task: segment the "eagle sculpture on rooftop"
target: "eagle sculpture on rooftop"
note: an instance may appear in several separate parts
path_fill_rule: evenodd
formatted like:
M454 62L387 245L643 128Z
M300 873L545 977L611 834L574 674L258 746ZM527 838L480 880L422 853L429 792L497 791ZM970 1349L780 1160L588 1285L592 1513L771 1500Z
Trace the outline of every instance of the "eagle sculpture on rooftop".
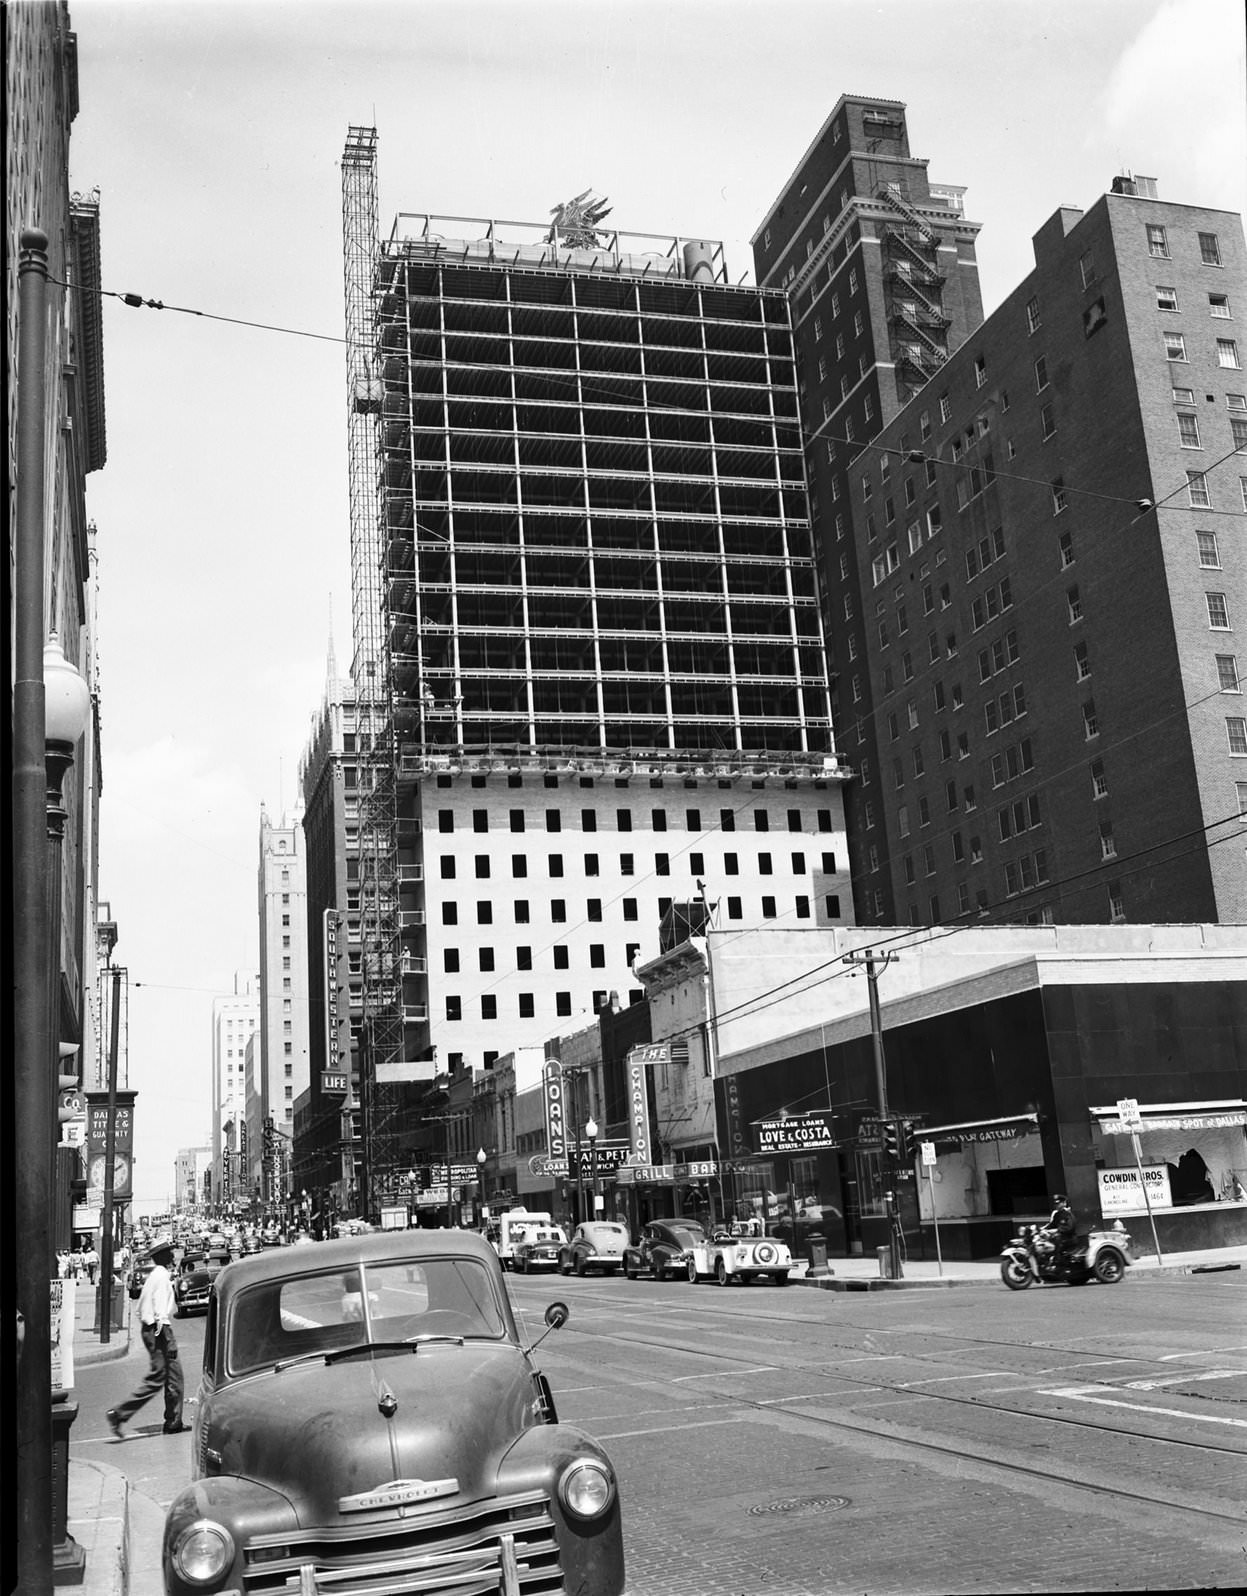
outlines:
M593 190L586 190L574 198L552 208L553 223L545 242L557 243L569 248L597 248L602 242L599 233L612 208L606 199L594 195Z

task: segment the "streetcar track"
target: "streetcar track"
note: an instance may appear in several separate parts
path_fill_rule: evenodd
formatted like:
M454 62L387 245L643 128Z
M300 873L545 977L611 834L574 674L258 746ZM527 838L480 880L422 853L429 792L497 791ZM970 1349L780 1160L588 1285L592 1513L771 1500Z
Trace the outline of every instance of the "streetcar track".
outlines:
M946 1351L953 1352L981 1347L999 1347L1014 1351L1026 1346L1058 1354L1065 1353L1077 1358L1082 1349L1049 1341L1021 1342L985 1337L971 1337L964 1333L923 1325L920 1332L931 1339L938 1339L948 1344ZM916 1333L914 1326L869 1326L839 1318L832 1322L807 1315L771 1312L767 1316L771 1322L798 1327L817 1325L830 1329L856 1331L867 1337ZM1058 1374L1067 1369L1091 1367L1093 1363L1154 1365L1167 1362L1179 1357L1209 1356L1247 1348L1234 1347L1167 1355L1114 1354L1106 1358L1092 1360L1083 1358L1078 1363L1031 1371L1035 1374ZM856 1361L897 1360L903 1356L919 1362L930 1362L942 1368L939 1358L929 1354L908 1352L904 1354L871 1353L859 1356ZM724 1304L722 1311L727 1318L750 1321L757 1315ZM577 1323L574 1330L582 1336L587 1332ZM681 1303L674 1311L686 1311ZM617 1312L617 1303L610 1306ZM668 1342L655 1343L666 1347ZM597 1298L603 1303L609 1299Z
M792 1419L986 1467L1031 1480L1147 1507L1190 1515L1242 1528L1245 1514L1178 1500L1139 1490L1073 1476L1066 1462L1060 1469L1040 1467L1000 1456L966 1442L949 1442L910 1433L907 1426L884 1420L888 1430L880 1430L880 1421L841 1412L811 1411L799 1404L811 1401L826 1402L837 1392L763 1399L736 1394L667 1411L670 1418L727 1404L770 1417L780 1413ZM903 1386L833 1375L840 1384L854 1387L857 1395L880 1392L896 1396L948 1402L1016 1420L1025 1419L1103 1434L1104 1426L1068 1415L1036 1413L974 1398L963 1398L947 1393L914 1392ZM1242 1450L1135 1431L1115 1431L1133 1440L1155 1442L1199 1453L1243 1457ZM740 1362L727 1355L688 1346L663 1343L671 1350ZM600 1432L606 1440L622 1440L657 1432L646 1430L633 1432ZM648 1347L656 1344L640 1338L617 1335L614 1339ZM694 1426L705 1427L706 1420L694 1420ZM651 1409L630 1416L643 1417Z

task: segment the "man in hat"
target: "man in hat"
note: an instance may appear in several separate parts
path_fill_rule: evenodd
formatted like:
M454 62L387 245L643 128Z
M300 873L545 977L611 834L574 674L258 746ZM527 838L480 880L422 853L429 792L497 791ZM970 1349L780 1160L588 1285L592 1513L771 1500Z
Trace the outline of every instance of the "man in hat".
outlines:
M147 1251L154 1265L144 1283L138 1303L141 1335L151 1361L150 1369L139 1388L118 1407L108 1410L105 1416L114 1436L121 1440L125 1422L158 1392L164 1391L164 1434L177 1434L188 1428L182 1421L184 1378L172 1325L175 1303L170 1267L175 1256L172 1237L165 1235L158 1238Z

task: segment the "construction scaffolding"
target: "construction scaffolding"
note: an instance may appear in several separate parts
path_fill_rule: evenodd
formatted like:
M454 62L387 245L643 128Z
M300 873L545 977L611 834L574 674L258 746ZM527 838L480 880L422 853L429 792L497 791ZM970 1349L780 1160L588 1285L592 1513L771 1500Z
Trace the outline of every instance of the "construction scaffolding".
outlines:
M353 633L352 679L356 698L359 811L359 930L362 982L362 1033L359 1050L362 1167L356 1177L362 1214L373 1213L396 1165L400 1089L386 1078L405 1055L399 924L395 766L390 672L384 622L378 525L377 430L382 393L375 369L374 277L378 243L375 128L350 127L342 159L342 198Z

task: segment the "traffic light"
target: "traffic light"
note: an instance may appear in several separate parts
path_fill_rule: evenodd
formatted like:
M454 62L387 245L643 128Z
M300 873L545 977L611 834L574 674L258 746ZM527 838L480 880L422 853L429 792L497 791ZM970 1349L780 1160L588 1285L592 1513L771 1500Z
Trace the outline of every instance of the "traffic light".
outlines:
M899 1122L894 1119L889 1119L883 1123L883 1144L886 1153L891 1160L897 1161L899 1157Z
M913 1120L893 1118L883 1122L883 1144L888 1155L897 1165L909 1165L913 1159Z

